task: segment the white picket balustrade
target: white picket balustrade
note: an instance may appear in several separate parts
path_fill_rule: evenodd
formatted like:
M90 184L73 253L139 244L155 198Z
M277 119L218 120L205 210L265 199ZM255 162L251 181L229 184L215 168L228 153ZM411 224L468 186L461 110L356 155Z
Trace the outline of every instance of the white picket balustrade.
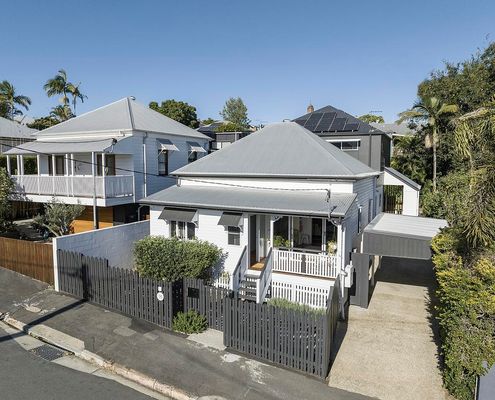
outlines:
M273 271L325 277L332 278L336 278L338 271L338 260L337 256L333 255L284 250L277 249L273 249Z

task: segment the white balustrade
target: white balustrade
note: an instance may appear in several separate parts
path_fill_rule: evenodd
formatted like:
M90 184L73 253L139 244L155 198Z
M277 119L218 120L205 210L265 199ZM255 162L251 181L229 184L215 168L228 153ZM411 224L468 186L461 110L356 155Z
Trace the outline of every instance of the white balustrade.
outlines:
M16 192L21 194L32 195L62 196L69 197L92 197L95 191L98 198L112 198L128 196L133 196L133 175L101 176L94 177L90 175L78 176L63 176L13 175L12 177L16 184Z
M337 256L325 254L309 253L294 251L275 249L273 251L273 271L299 274L332 278L336 278L338 274L338 267Z

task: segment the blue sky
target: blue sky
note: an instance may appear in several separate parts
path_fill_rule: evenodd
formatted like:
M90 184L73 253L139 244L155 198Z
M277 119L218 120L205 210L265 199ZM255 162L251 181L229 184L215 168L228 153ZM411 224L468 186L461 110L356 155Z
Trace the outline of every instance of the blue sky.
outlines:
M82 82L81 88L88 98L78 109L79 114L129 95L146 104L152 100L174 99L186 101L198 108L198 116L219 118L219 112L228 97L241 96L248 107L250 117L255 124L274 122L303 115L309 100L317 107L330 104L356 115L379 109L387 121L395 121L397 113L409 107L415 99L417 84L434 69L441 67L443 60L461 61L494 38L495 2L491 1L345 1L223 1L87 1L27 1L2 3L0 78L12 81L19 93L30 96L33 103L27 115L44 116L57 104L57 98L47 98L41 86L60 68L65 68L72 82Z

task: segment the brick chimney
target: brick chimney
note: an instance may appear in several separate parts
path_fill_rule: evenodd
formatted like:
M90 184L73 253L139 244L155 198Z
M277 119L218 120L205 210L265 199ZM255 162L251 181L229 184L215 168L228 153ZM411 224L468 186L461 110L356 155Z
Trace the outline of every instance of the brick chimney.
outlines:
M307 113L313 113L314 111L314 106L310 103L307 108Z

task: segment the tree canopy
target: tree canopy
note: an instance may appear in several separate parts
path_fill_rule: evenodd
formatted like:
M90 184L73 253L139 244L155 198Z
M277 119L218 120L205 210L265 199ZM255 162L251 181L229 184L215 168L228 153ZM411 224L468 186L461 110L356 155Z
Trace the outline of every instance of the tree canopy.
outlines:
M154 110L189 127L194 129L199 127L199 122L196 109L194 106L188 104L187 102L177 101L173 99L162 101L160 105L155 101L149 102L149 107Z
M31 103L31 99L27 96L18 94L15 88L11 83L5 80L0 83L0 116L13 120L15 116L19 115L23 115L23 111L18 107L21 107L26 110L28 110Z
M250 120L248 117L248 110L242 99L239 97L235 98L229 98L226 102L220 114L224 120L236 125L241 129L238 130L245 130L249 128Z
M365 114L358 117L361 121L368 123L383 123L385 122L383 117L379 115L371 114Z
M49 97L61 95L60 100L61 106L55 107L52 112L55 112L55 115L63 115L64 120L68 119L76 115L76 107L78 99L82 102L88 97L80 91L80 87L81 83L75 84L69 81L67 73L64 69L60 69L56 75L48 80L43 87ZM72 102L73 109L69 108Z

